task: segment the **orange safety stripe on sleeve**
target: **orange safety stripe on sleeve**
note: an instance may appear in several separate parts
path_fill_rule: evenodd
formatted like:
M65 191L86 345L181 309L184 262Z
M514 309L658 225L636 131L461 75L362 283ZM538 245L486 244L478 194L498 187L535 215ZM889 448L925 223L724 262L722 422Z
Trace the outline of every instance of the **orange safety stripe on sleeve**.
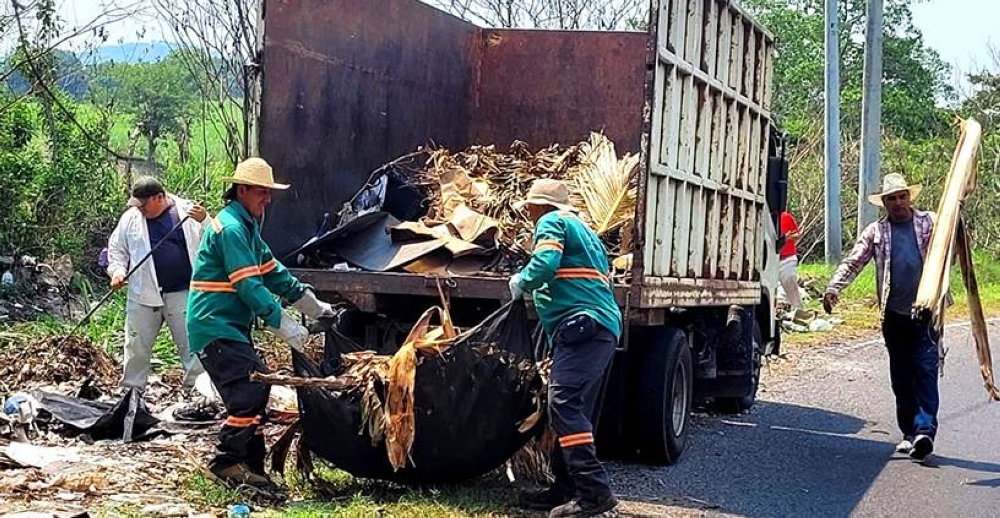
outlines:
M251 265L237 270L229 274L230 282L234 284L249 277L255 276L261 274L259 266Z
M192 281L190 286L192 291L213 292L222 292L235 293L236 289L231 282L200 281Z
M260 266L259 270L262 275L270 272L276 269L277 265L277 261L274 259L272 259Z
M593 433L589 432L584 432L582 433L573 434L565 436L559 438L560 447L565 448L594 443Z
M260 424L261 420L259 416L249 417L242 417L228 416L224 424L227 426L238 428L246 428Z
M535 251L548 250L556 250L563 253L564 245L560 241L556 240L540 240L535 246Z

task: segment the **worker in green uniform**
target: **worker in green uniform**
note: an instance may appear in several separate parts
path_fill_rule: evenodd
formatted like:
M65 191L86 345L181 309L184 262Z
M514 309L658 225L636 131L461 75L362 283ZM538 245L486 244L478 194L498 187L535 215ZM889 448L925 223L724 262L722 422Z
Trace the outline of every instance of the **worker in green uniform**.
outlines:
M261 428L265 416L271 386L250 381L250 372L265 372L265 366L253 347L250 330L255 319L260 318L272 332L295 349L304 345L308 337L308 330L284 312L275 295L290 303L308 317L317 318L334 315L331 306L319 300L275 259L260 233L260 226L273 189L285 189L289 186L275 183L272 168L262 158L249 158L238 165L233 176L223 181L232 184L223 197L228 201L206 231L195 259L188 304L187 321L191 350L198 355L225 405L228 416L219 434L218 452L209 465L210 471L225 484L268 490L273 487L264 470L265 446Z
M526 292L532 292L536 311L552 346L553 361L549 385L548 399L550 423L559 439L550 458L556 480L551 487L521 495L521 505L532 509L549 511L549 518L561 518L598 516L616 509L618 503L610 488L608 474L596 456L593 420L604 375L611 361L622 330L622 317L614 296L607 253L600 239L574 212L567 187L560 181L540 178L533 183L525 200L514 207L526 209L535 225L533 253L527 265L509 281L512 298L519 298Z

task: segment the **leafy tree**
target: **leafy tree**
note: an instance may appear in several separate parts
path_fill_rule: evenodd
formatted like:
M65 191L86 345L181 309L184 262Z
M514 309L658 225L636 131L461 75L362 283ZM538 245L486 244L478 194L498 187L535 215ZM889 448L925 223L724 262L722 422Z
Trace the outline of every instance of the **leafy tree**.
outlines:
M92 98L100 104L111 107L118 105L126 112L134 115L136 128L147 142L147 158L152 162L156 157L156 149L161 138L188 130L187 120L193 115L192 111L198 95L198 83L175 51L163 60L155 63L113 64L103 65L100 73L102 79Z
M935 51L926 46L919 31L913 23L910 2L903 0L886 0L884 16L883 72L883 126L890 134L920 139L942 134L948 130L949 119L948 110L939 107L940 101L953 102L956 96L947 82L949 68ZM778 120L793 137L801 136L822 113L825 71L823 0L748 0L744 2L776 36L779 57L775 64L775 113ZM842 131L846 134L859 133L863 85L865 12L863 0L840 2L841 90Z

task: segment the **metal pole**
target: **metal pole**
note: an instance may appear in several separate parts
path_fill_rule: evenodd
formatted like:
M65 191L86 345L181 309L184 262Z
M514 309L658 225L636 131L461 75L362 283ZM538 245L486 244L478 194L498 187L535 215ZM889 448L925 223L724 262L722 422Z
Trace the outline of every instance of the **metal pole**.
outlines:
M838 263L842 257L842 217L840 161L841 154L840 131L840 64L838 0L825 0L825 7L825 94L825 156L825 257L828 264Z
M867 199L868 195L879 192L881 117L881 98L883 27L883 0L868 0L866 11L867 20L865 38L865 52L863 81L861 153L861 160L859 176L858 221L857 232L859 236L866 226L876 220L878 216L877 208L869 203Z

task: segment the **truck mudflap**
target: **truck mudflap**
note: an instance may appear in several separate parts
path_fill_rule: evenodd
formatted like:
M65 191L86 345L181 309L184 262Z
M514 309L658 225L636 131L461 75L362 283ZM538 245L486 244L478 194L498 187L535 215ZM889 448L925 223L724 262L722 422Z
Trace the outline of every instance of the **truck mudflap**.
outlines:
M389 460L385 441L372 439L368 420L378 417L363 402L364 386L336 394L325 388L298 387L303 444L312 452L355 476L400 482L428 484L461 482L486 473L500 466L527 443L544 419L524 434L518 430L519 424L536 411L535 397L542 384L535 366L534 347L525 305L519 301L507 304L476 327L464 333L443 353L424 357L416 369L414 389L415 435L408 462L400 470L394 470ZM293 349L293 361L296 375L308 377L335 375L340 353L364 349L359 344L333 330L327 343L323 368ZM375 381L374 395L384 403L385 386Z

